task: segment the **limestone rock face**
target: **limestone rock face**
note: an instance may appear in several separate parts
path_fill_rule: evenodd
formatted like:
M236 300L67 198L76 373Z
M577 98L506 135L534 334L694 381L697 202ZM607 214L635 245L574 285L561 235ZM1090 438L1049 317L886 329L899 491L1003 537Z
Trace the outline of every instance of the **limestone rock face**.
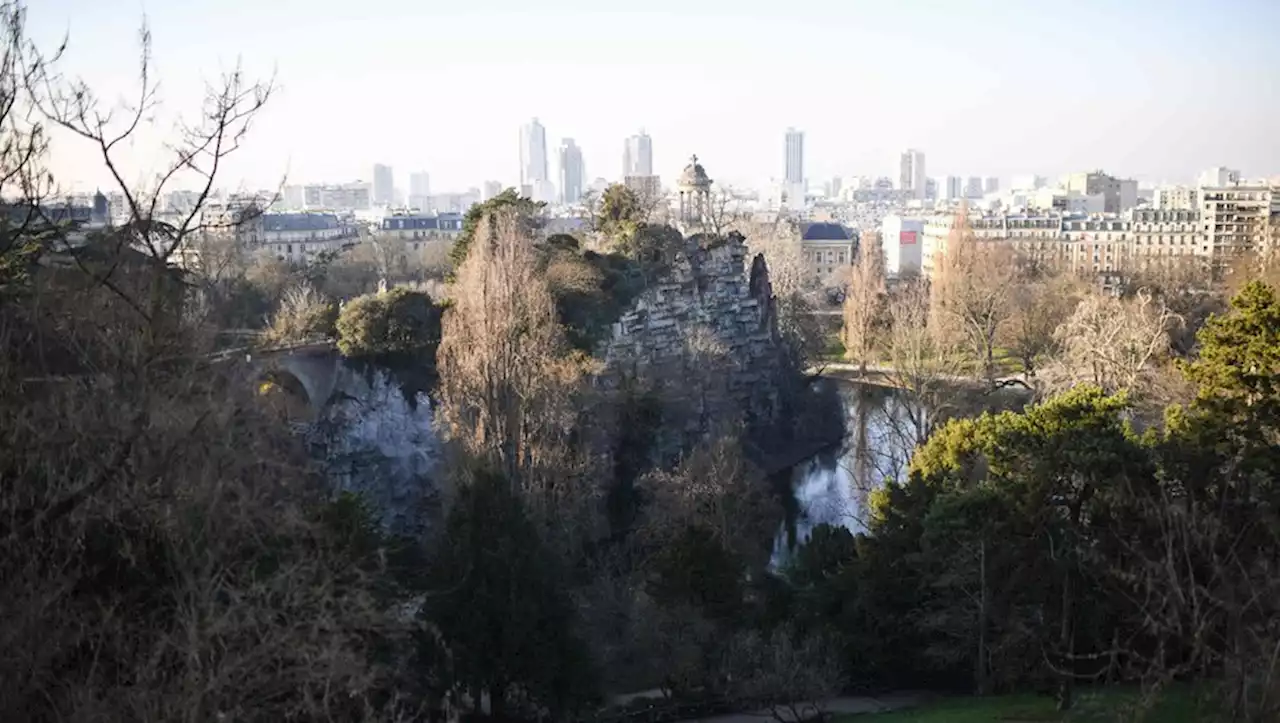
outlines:
M759 254L752 259L749 275L745 270L746 247L741 236L733 234L724 239L690 239L683 254L665 278L645 291L613 327L612 339L605 341L602 355L606 362L605 384L638 383L662 395L666 410L664 428L675 426L684 429L680 437L661 440L667 453L743 423L753 429L769 427L777 421L779 406L777 380L784 373L786 356L777 326L773 295L764 258Z

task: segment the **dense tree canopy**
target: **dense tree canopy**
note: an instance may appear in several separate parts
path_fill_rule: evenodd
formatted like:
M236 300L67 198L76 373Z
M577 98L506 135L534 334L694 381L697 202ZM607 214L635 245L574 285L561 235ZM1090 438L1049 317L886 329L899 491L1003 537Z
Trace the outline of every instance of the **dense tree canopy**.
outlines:
M492 472L479 472L454 500L429 571L435 593L428 596L420 616L439 628L450 662L448 675L461 689L478 696L488 694L492 713L535 716L541 707L561 716L592 700L596 690L585 646L573 635L573 610L555 567L556 561L542 541L536 525L528 518L518 493L507 480Z
M545 204L519 195L517 189L509 188L483 203L472 206L465 215L461 232L455 241L449 255L454 269L458 269L465 261L482 221L492 218L504 212L511 212L521 223L530 227L536 226Z
M1138 436L1129 425L1132 410L1125 394L1109 396L1097 387L1082 386L1019 412L954 419L934 432L912 459L908 476L875 493L870 531L852 543L839 533L820 529L794 558L787 574L797 593L795 613L808 625L828 625L841 634L855 671L892 682L928 679L988 692L1054 684L1062 707L1071 706L1074 681L1140 679L1157 688L1190 675L1204 675L1225 706L1254 721L1276 713L1274 690L1266 687L1274 665L1259 663L1278 638L1268 622L1276 613L1275 561L1280 554L1276 412L1280 308L1270 287L1253 283L1235 297L1230 313L1210 319L1199 335L1199 355L1184 367L1199 393L1187 407L1170 407L1165 426Z

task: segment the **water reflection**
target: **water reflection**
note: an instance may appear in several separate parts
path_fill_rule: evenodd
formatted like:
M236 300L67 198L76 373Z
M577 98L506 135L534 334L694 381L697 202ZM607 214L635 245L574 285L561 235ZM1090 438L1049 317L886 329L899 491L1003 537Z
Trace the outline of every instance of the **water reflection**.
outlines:
M794 513L784 522L775 539L772 565L783 565L797 541L805 540L813 528L821 523L842 525L855 532L866 530L868 495L888 478L901 478L915 445L914 419L919 417L901 393L891 388L842 381L840 390L848 414L846 439L841 448L821 453L794 468L792 485L795 502Z

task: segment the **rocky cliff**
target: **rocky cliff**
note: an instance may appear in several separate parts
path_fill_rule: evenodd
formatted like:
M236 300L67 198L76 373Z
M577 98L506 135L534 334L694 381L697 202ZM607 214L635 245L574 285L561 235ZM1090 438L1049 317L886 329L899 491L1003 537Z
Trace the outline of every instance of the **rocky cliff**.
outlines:
M663 403L663 431L659 446L665 456L709 436L743 425L752 433L775 427L780 415L780 379L792 374L778 329L772 291L764 258L757 255L746 273L746 247L740 235L727 238L692 237L666 277L647 289L615 324L603 350L607 370L604 378L610 386L634 385L659 395Z

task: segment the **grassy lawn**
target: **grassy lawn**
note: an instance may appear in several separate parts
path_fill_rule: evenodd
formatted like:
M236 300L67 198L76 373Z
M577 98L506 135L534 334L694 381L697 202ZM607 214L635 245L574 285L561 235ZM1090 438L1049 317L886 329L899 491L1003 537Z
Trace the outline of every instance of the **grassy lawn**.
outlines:
M817 361L844 361L845 348L839 333L833 333L826 336L824 340L824 347L818 357Z
M1057 713L1053 699L1047 696L1017 695L982 698L957 698L928 704L919 708L888 713L838 716L835 723L1108 723L1131 720L1126 714L1133 700L1133 694L1119 690L1079 692L1075 709L1067 714ZM1144 720L1161 723L1195 723L1206 718L1197 714L1190 694L1180 690L1169 693Z

